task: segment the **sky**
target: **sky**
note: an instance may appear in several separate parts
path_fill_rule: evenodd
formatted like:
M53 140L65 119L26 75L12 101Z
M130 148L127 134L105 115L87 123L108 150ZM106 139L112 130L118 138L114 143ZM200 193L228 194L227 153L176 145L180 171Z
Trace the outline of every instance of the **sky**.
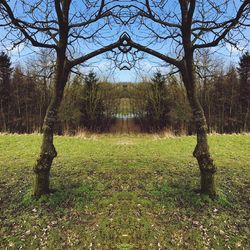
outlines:
M110 61L106 59L106 55L102 55L92 59L80 68L84 73L92 69L98 73L101 77L107 77L112 80L118 82L130 82L139 81L143 77L149 77L158 69L166 68L164 64L158 59L148 55L144 54L144 59L139 61L134 68L129 71L120 70L113 65ZM165 41L161 40L156 43L142 37L147 35L149 30L134 24L132 29L129 27L125 26L121 28L112 23L113 27L104 28L98 39L99 43L96 43L90 40L88 41L85 40L76 45L76 54L79 55L84 51L92 51L101 46L116 41L121 33L125 31L131 34L132 38L162 53L175 57L175 44L171 45L170 41ZM237 63L244 47L245 50L250 50L249 42L239 40L237 45L240 50L229 44L210 50L214 53L213 56L224 61L225 65L229 65L231 63ZM8 49L13 64L23 64L24 62L33 60L37 55L38 48L35 49L22 44L13 48L8 40L4 41L5 47L0 44L0 51ZM102 23L95 23L89 27L89 31L85 32L84 35L88 35L92 30L98 29ZM160 34L164 34L165 30L160 26L153 24L151 28ZM170 11L177 13L179 11L174 4L175 0L169 0ZM79 3L80 1L75 0L72 12L76 11L82 7ZM6 32L4 27L0 27L0 37L4 37ZM16 14L23 17L22 8L17 8ZM250 39L250 31L249 28L244 31L245 36ZM163 15L165 14L160 12L156 14ZM33 0L28 2L30 3L36 1ZM89 15L94 14L89 11ZM10 2L14 3L15 1L11 0ZM108 34L105 36L101 35L103 34ZM237 0L236 4L240 2Z

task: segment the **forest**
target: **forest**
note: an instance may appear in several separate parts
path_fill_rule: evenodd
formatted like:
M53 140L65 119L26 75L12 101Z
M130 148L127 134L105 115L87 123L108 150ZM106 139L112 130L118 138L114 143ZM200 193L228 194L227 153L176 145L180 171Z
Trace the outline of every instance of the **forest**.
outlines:
M80 131L84 130L92 132L109 132L119 118L128 115L138 124L142 132L160 132L166 130L176 135L195 134L195 128L184 85L177 75L165 75L159 71L155 72L152 78L147 78L135 83L114 83L107 81L99 80L97 74L92 71L85 75L81 74L73 74L67 84L59 113L56 129L56 134L75 134ZM197 62L199 68L198 95L206 116L209 132L224 133L235 133L248 132L250 128L250 55L247 51L240 58L239 63L224 68L219 59L215 60L207 53ZM26 65L11 65L11 59L3 51L0 55L0 97L1 111L0 124L1 132L20 133L27 133L42 132L42 125L51 96L52 88L50 79L53 77L46 68L46 52L31 68ZM43 62L44 68L40 67Z

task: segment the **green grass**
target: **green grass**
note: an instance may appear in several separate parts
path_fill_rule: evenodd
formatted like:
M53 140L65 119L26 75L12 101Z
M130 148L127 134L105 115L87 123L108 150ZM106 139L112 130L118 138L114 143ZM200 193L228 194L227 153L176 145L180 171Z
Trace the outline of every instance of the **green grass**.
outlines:
M0 249L117 249L121 250L140 249L246 249L250 247L248 242L249 228L248 220L250 159L250 135L236 135L210 136L209 140L213 156L218 167L217 179L220 197L215 201L211 201L208 197L199 195L195 190L199 187L199 173L197 164L192 154L195 143L195 137L160 138L156 136L128 135L106 135L85 139L69 137L55 137L55 144L59 155L54 161L51 173L51 187L58 191L37 201L31 199L32 169L39 151L41 135L0 135Z

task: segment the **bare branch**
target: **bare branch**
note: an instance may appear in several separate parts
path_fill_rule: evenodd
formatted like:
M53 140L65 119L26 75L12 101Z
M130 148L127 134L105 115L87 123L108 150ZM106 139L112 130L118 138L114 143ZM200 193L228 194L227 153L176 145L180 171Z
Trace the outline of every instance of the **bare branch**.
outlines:
M216 35L215 39L213 41L206 43L201 44L197 44L193 46L193 50L203 48L215 47L216 46L224 39L225 39L229 32L239 24L240 20L245 12L246 12L250 13L250 0L245 0L240 7L234 19L232 19L229 21L224 22L224 25L219 24L218 27L218 28L222 26L223 30L221 34ZM212 29L208 29L207 27L206 31L210 31L216 28L214 26Z
M8 17L13 25L17 28L19 29L26 39L27 39L31 42L33 46L38 47L44 48L57 49L57 47L56 45L43 43L40 42L35 39L29 34L28 33L24 26L22 26L20 22L15 17L8 3L4 0L0 0L0 7L2 6L4 7L3 11L4 11L7 13Z

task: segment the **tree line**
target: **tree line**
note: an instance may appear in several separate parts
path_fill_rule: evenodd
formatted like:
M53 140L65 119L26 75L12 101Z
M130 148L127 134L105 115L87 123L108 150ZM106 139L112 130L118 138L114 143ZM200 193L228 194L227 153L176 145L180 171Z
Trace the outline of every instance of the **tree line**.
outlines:
M133 84L116 84L99 80L94 72L90 72L87 76L79 75L74 76L67 84L59 114L56 129L58 134L68 133L73 134L82 129L98 132L108 132L118 116L124 112L121 105L125 100L129 101L129 108L126 106L126 113L130 113L144 132L157 132L167 129L176 134L193 134L195 130L192 117L192 113L187 100L186 91L181 80L176 76L166 76L157 71L152 78ZM250 130L250 53L243 54L237 67L232 65L226 70L217 65L213 67L209 64L209 74L204 73L204 69L199 75L198 95L207 119L209 132L228 133L246 132ZM22 133L42 132L43 122L52 92L50 81L47 77L39 75L35 70L24 70L18 65L12 68L11 60L3 51L0 55L0 124L1 132Z
M23 69L19 66L12 68L10 59L5 53L1 53L0 56L0 105L1 111L0 126L1 132L22 133L42 132L43 121L52 95L53 90L49 79L44 76L42 77L37 75L37 72ZM109 83L105 82L100 82L94 73L90 72L87 76L81 76L77 75L70 80L66 86L62 104L60 108L58 119L55 130L59 135L67 132L73 134L78 130L84 128L91 131L107 131L114 121L114 114L117 100L113 86Z
M197 93L205 114L207 120L209 132L226 133L235 133L246 132L250 130L250 55L247 51L240 59L239 65L235 66L231 65L226 71L218 64L214 65L215 67L208 66L209 74L199 74L197 87L198 87ZM174 76L168 76L166 77L157 71L151 81L145 81L135 86L136 92L133 104L137 114L137 121L144 131L157 131L166 128L177 134L193 134L195 131L192 114L188 101L185 88L181 80Z

